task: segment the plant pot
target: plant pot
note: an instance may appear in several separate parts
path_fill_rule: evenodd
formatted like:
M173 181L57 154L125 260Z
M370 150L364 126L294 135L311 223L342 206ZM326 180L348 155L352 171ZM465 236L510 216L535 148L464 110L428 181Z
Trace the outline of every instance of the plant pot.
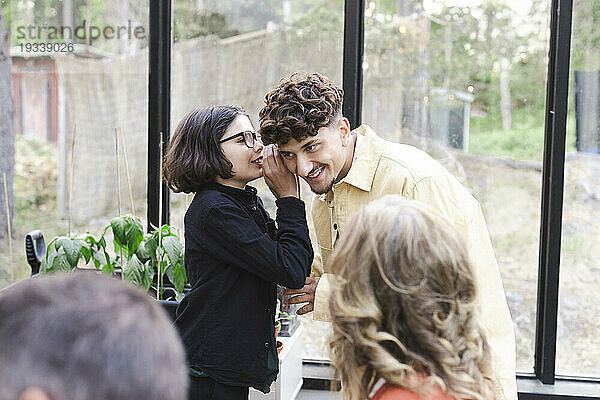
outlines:
M160 304L167 312L172 321L174 321L176 316L176 311L179 304L179 302L171 300L157 300Z
M275 339L277 339L279 333L281 328L281 322L279 321L278 320L275 324L274 332L275 334Z

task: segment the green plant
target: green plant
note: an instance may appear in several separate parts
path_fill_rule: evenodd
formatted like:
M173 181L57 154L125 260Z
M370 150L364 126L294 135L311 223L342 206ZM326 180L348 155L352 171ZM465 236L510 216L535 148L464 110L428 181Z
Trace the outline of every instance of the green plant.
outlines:
M175 288L177 293L176 300L182 300L184 287L187 281L184 264L184 250L182 245L176 228L168 225L163 225L160 231L156 230L151 234L146 237L146 247L151 246L148 250L151 257L157 255L157 259L152 259L152 265L158 272L157 282L159 291L162 285L164 274L166 274L168 278ZM158 249L157 253L152 249ZM143 257L144 253L139 255Z
M184 266L184 254L177 230L169 225L163 225L160 230L156 229L151 233L144 233L140 218L132 215L126 215L113 218L98 240L88 233L84 236L75 235L70 237L60 236L53 238L48 245L46 255L40 268L40 273L48 273L56 271L67 272L74 271L83 258L85 267L91 260L96 268L107 274L113 274L120 267L123 279L127 280L147 290L151 288L156 273L156 283L154 287L160 299L164 293L163 281L165 273L173 285L176 293L176 300L180 300L183 296L184 287L187 282ZM113 246L114 254L112 258L107 248L106 233L110 229L113 235Z
M282 321L287 321L295 319L298 316L295 314L290 314L286 312L282 311L280 311L279 314L280 315L275 318L275 323Z

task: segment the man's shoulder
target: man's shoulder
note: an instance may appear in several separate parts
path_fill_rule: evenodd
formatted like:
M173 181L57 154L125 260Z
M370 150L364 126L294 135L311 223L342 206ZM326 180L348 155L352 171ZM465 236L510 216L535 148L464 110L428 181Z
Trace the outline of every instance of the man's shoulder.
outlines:
M397 143L381 138L377 138L378 148L377 166L374 170L372 187L383 194L397 193L407 195L418 185L422 187L430 187L437 186L441 187L446 195L465 197L466 191L460 182L439 162L426 152L412 145Z
M424 151L413 146L405 144L396 143L382 139L383 142L378 163L378 167L375 174L398 175L409 177L416 181L439 175L445 172L441 164Z
M379 155L377 162L389 167L412 171L416 173L439 169L440 165L434 158L424 151L414 146L407 144L391 141L380 136L367 126L365 126L364 134L366 139L374 143L374 147Z

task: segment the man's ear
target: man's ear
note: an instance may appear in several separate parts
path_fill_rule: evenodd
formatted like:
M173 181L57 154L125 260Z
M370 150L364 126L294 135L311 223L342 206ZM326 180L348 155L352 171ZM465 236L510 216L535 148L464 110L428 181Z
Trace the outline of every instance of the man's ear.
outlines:
M37 387L29 387L20 394L19 400L52 400L50 396L45 392L41 389Z
M343 146L347 146L350 142L351 135L351 131L348 119L347 118L342 116L339 120L337 124L338 132L339 130L342 140L342 142Z

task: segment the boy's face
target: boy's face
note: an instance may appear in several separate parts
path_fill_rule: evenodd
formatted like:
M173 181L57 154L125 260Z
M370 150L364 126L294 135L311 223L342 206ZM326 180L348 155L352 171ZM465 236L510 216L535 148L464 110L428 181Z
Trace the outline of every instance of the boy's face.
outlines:
M347 174L352 161L353 150L348 147L352 143L349 125L347 118L341 118L338 122L330 126L320 128L316 136L310 136L300 141L292 138L285 144L277 144L288 169L303 178L308 184L313 192L317 194L327 193L333 186Z

